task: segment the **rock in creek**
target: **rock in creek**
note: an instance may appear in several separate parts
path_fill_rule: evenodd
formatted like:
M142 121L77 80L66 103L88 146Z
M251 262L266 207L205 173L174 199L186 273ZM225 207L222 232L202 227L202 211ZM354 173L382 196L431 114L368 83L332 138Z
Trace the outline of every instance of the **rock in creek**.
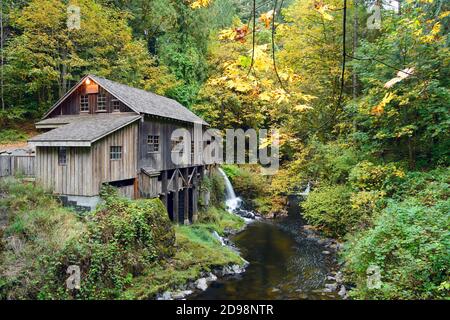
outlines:
M205 278L201 278L199 279L195 282L195 284L196 288L200 290L205 291L208 287L207 279Z
M347 296L347 291L344 285L342 285L338 293L339 296L345 299Z

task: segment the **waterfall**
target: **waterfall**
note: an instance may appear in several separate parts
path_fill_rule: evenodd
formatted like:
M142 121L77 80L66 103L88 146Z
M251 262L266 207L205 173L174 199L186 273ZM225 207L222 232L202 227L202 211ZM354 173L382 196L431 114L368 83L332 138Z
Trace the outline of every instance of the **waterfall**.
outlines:
M226 190L226 203L228 210L232 212L240 207L241 203L242 202L240 198L236 196L235 192L231 183L229 179L225 173L220 167L218 170L224 178Z
M308 181L306 189L302 192L299 194L304 197L305 197L309 195L311 187L311 183Z

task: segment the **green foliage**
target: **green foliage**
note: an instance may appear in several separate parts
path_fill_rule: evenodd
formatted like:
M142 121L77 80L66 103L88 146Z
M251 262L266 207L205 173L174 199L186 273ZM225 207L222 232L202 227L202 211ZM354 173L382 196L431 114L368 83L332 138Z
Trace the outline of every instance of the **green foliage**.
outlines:
M201 186L205 190L209 191L210 195L210 201L212 206L218 206L220 207L223 203L225 199L225 185L223 177L217 171L213 170L210 175L211 176L205 175L205 176Z
M313 225L321 227L325 234L329 236L337 236L342 237L348 232L355 229L357 227L360 220L360 213L353 211L350 203L351 193L351 189L347 186L335 185L337 186L325 186L314 189L307 198L301 205L304 211L303 216Z
M6 129L0 131L0 144L4 144L14 142L18 142L25 141L28 139L28 135L26 133L13 129Z
M191 226L179 226L175 227L176 237L176 251L172 259L158 263L147 269L146 274L133 280L133 286L128 289L121 297L127 299L145 299L154 298L156 294L167 290L171 290L190 281L198 279L203 271L210 271L216 267L234 264L242 265L243 261L236 252L226 247L221 245L217 238L213 236L212 231L223 234L225 230L239 230L244 224L242 219L221 209L215 208L210 208L207 213L200 213L201 222Z
M133 201L115 196L110 187L101 193L106 194L105 203L97 211L79 218L71 211L63 208L41 188L10 179L0 182L0 214L12 213L6 217L10 220L4 235L16 240L1 252L0 267L0 297L19 299L109 299L118 297L131 283L133 277L140 275L148 268L159 260L170 258L174 253L175 236L174 229L168 218L168 214L160 200L145 200ZM65 282L68 277L66 271L69 265L78 265L81 270L81 289L75 293L66 289Z
M402 178L404 176L404 172L392 163L384 165L376 165L369 161L364 161L357 164L351 171L349 177L350 182L353 187L359 190L365 190L369 191L378 190L382 190L386 188L388 184L394 183L396 179Z
M222 164L221 167L227 176L230 180L231 181L233 181L234 178L240 174L240 169L237 165L231 164Z
M0 252L0 299L35 299L41 286L45 285L44 276L47 266L42 262L41 258L63 251L70 243L78 241L86 231L85 225L69 210L60 207L57 201L42 189L31 184L22 183L14 179L1 179L0 184L0 221L6 221L6 229L0 240L3 248ZM64 281L59 285L64 288ZM5 241L7 236L10 241Z
M346 262L345 266L349 279L356 284L356 288L350 292L354 298L364 299L425 299L450 298L450 293L445 284L449 279L450 257L448 249L450 245L449 221L450 204L449 200L437 202L433 207L425 207L412 197L401 202L391 201L386 209L374 220L374 227L366 231L355 234L348 242L343 256ZM380 267L382 284L380 289L372 289L367 287L367 268L372 265Z
M77 81L87 73L92 73L135 86L152 90L163 94L177 84L175 77L168 75L167 69L159 66L149 54L143 42L132 38L132 33L127 24L128 14L111 7L104 6L93 0L80 0L75 2L81 9L81 29L69 30L67 26L67 4L58 0L32 0L22 7L16 7L10 12L8 20L16 32L7 43L5 50L6 63L3 67L5 76L5 99L7 110L26 110L26 115L34 117L38 116L60 97Z
M115 196L110 189L102 193L108 195L105 199L105 204L87 217L87 231L82 240L77 243L73 243L60 253L45 258L47 269L47 279L46 284L39 294L39 298L45 299L64 298L71 297L70 293L61 290L60 285L67 276L65 272L69 265L78 265L81 270L81 288L79 292L72 293L74 298L81 299L100 299L117 298L130 284L133 277L141 275L149 267L160 259L172 256L174 252L175 233L166 210L160 200L145 200L133 201Z
M236 215L228 213L224 208L209 206L206 210L199 212L199 223L207 225L212 229L217 231L221 235L225 235L226 231L235 230L240 230L245 224L243 219Z

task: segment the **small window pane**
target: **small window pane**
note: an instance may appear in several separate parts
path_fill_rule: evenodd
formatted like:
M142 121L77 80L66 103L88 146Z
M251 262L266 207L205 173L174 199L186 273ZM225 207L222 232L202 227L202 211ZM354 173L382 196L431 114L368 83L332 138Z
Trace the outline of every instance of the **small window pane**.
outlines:
M58 151L58 164L61 165L66 165L67 163L67 149L64 147L60 147Z
M87 95L81 95L80 100L80 111L83 112L88 112L89 110L89 96Z
M150 153L159 152L159 136L157 135L148 135L148 142L147 140L148 146L148 152Z
M106 95L102 93L100 93L99 95L98 93L97 104L97 110L100 111L105 111L106 109Z
M120 111L120 101L116 99L115 99L111 101L113 111Z
M110 149L110 160L121 160L122 156L122 147L120 146L111 146Z

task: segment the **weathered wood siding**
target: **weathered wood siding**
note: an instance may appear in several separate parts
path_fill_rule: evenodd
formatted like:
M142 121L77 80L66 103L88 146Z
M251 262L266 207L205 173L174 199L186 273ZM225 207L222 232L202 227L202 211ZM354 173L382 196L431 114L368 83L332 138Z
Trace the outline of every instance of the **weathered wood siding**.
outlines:
M115 132L96 142L92 146L92 165L93 163L92 175L94 191L98 194L102 183L129 179L137 177L138 170L137 165L138 160L137 153L138 129L138 123L133 123L120 130ZM122 158L119 160L110 160L110 146L122 146Z
M182 167L187 167L197 165L201 165L202 161L201 153L199 147L202 143L202 132L199 130L194 130L193 124L184 123L172 121L146 116L144 122L140 123L139 146L139 167L150 168L155 171L169 170ZM189 155L189 160L187 164L176 166L172 161L171 136L173 131L180 128L185 128L191 133L191 139L194 139L194 156ZM155 135L159 136L159 151L150 153L149 152L147 141L148 135Z
M149 177L148 175L141 173L139 179L139 188L141 197L146 198L151 198L158 197L162 192L162 183L157 176L153 177Z
M59 165L58 160L58 147L36 147L36 180L47 189L51 190L57 194L74 195L91 196L96 195L92 185L92 166L90 148L84 147L73 147L67 148L67 165Z
M58 147L36 147L36 179L46 188L52 190L57 194L88 196L98 196L102 183L135 178L137 175L137 146L138 124L134 123L122 129L117 131L93 144L91 148L87 147L67 147L67 165L59 165L58 160ZM122 146L122 160L110 160L110 146ZM126 194L132 192L127 189Z
M80 97L82 94L86 94L86 90L84 84L78 88L62 102L60 106L53 110L49 117L54 117L60 115L71 115L80 114ZM82 114L89 113L87 114L104 113L110 113L114 112L111 101L116 98L105 90L99 86L99 92L105 93L106 97L106 111L97 111L97 98L98 94L89 94L89 112L82 112ZM120 101L120 112L133 112L133 111Z

